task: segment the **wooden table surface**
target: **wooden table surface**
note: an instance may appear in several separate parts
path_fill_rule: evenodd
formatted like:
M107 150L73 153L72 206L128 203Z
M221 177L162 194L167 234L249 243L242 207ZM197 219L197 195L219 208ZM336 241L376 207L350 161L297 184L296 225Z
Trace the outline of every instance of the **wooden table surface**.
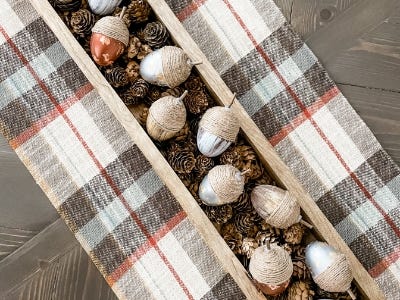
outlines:
M398 164L400 164L400 0L275 0L295 29L300 33L323 63L346 97L374 133L385 149ZM0 136L0 299L91 299L117 299L66 226L59 218L55 210L5 140Z

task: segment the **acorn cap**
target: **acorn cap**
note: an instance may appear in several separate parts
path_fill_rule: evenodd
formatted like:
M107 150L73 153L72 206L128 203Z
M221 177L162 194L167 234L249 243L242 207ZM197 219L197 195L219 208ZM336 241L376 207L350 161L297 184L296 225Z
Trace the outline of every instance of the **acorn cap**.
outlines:
M250 260L249 266L249 270L254 279L259 282L265 284L278 286L287 281L291 278L293 271L293 266L291 258L287 251L280 247L275 244L271 244L269 250L267 245L259 246L254 252Z
M239 132L240 127L239 122L234 113L229 107L216 106L207 110L200 121L199 127L227 141L234 142Z
M165 46L159 50L163 52L161 53L162 61L162 67L164 75L164 78L168 86L173 88L179 85L185 81L189 77L193 65L185 52L181 48L173 46Z
M106 16L97 21L92 30L93 33L99 33L116 40L122 42L126 47L129 42L129 31L125 23L120 17Z
M236 201L243 192L244 188L244 178L238 169L230 165L219 165L210 170L208 174L208 179L212 188L218 197L225 203Z

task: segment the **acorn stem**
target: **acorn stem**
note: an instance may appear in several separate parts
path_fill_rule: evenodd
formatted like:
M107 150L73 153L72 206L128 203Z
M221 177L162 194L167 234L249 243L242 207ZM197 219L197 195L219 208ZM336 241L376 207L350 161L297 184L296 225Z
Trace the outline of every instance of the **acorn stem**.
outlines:
M121 20L124 15L127 9L127 8L125 5L122 9L121 13L120 13L119 17Z
M267 250L271 250L270 239L271 238L268 238L264 241L266 242L265 246L266 245Z
M202 64L203 63L200 59L200 61L193 61L189 60L189 64L193 66Z
M233 104L236 98L236 93L237 92L233 93L233 97L230 104L229 104L228 108L232 108L231 107Z
M250 172L252 170L248 169L242 172L241 173L242 176Z
M314 228L313 227L311 224L306 221L302 219L299 221L299 222L305 226L310 229Z
M347 292L352 299L355 300L356 300L356 296L354 294L351 290L350 287L347 291Z
M186 89L184 92L178 99L181 101L187 96L188 92Z

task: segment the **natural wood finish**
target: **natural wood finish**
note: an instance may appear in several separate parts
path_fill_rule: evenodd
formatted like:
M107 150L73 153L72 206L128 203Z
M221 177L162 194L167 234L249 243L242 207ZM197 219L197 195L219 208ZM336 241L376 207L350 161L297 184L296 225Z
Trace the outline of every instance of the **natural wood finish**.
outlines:
M23 245L34 236L35 236L36 232L4 227L0 226L0 261Z
M132 139L143 152L152 165L152 167L182 206L191 221L220 261L225 270L230 273L244 293L249 299L265 299L263 295L257 291L255 287L251 282L244 268L214 227L192 196L161 154L143 129L120 99L119 97L100 72L58 16L54 10L46 0L32 0L31 3L58 38L61 43L83 72L109 107L117 119L124 127ZM171 14L169 7L162 6ZM158 11L161 7L153 7ZM149 1L151 5L155 3ZM163 1L162 5L167 5Z

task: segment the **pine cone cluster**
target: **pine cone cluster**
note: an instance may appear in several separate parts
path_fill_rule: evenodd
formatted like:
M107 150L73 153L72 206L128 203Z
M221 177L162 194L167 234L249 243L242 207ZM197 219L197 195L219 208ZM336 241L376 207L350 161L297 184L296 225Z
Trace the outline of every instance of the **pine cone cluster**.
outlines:
M128 107L130 111L134 116L136 120L141 124L139 125L145 126L148 114L149 109L148 106L142 103L138 103L140 104L132 105L131 105Z
M228 222L232 217L233 216L233 212L232 207L228 204L220 206L206 206L204 207L204 211L209 219L213 222L219 224L224 224Z
M139 38L133 35L130 36L130 37L128 46L126 52L127 50L127 56L130 60L131 59L137 56L142 46L142 44Z
M189 173L193 170L195 166L196 160L192 151L188 150L190 149L181 148L175 145L168 151L168 155L167 159L169 163L176 173L185 174Z
M196 115L203 113L208 107L208 99L206 94L201 89L200 91L196 90L198 91L193 91L189 92L187 96L183 99L183 101L188 112L189 112Z
M126 72L129 80L131 82L133 82L137 80L140 74L140 66L138 62L131 60L127 65L125 69Z
M185 89L189 90L190 91L204 91L204 84L200 78L200 77L194 75L190 75L188 79L185 81L184 85Z
M128 5L127 10L127 15L129 15L129 18L131 22L136 23L141 23L147 21L149 17L151 10L150 6L148 5L147 1L143 0L131 0L131 3Z
M254 215L249 213L237 213L234 218L234 223L238 231L243 235L247 237L255 237L259 229L256 224Z
M105 74L104 75L107 80L113 87L117 88L126 86L129 82L128 74L124 68L117 66L119 67L115 67L111 68L105 70Z
M294 244L300 244L302 240L305 230L303 226L299 223L296 223L289 227L285 229L284 228L283 235L284 239L287 243Z
M310 280L311 278L311 274L308 268L303 260L299 260L297 261L293 261L293 277L302 280Z
M290 300L312 300L315 294L315 293L311 288L309 283L304 281L296 281L291 284L288 289L287 294L288 295L287 299Z
M142 33L143 40L145 40L148 44L150 46L157 49L165 45L169 37L169 34L166 28L161 22L157 21L149 23L148 23Z
M241 249L243 238L242 234L240 233L232 223L227 223L222 227L221 232L220 232L225 241L233 252L236 254L241 254Z
M214 161L210 158L206 156L201 154L202 155L197 156L196 159L195 169L199 177L204 177L214 166Z
M73 31L73 32L82 37L83 37L90 34L96 20L95 16L88 10L86 9L80 9L77 11L72 13L70 21L70 25Z

